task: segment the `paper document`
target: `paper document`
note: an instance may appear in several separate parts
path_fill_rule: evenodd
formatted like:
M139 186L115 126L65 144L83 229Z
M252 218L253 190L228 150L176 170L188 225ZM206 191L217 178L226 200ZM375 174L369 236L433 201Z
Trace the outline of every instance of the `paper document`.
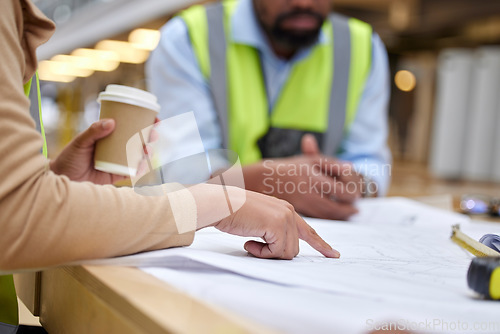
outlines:
M441 227L447 229L453 224L461 224L470 222L470 218L465 215L436 208L406 198L396 197L378 198L360 200L358 204L359 213L350 218L351 222L363 224L389 225L413 226L437 228Z
M363 208L354 222L339 222L311 219L306 219L325 240L341 253L341 259L326 259L303 241L299 256L292 261L264 260L249 256L243 248L244 242L250 239L227 235L212 228L199 231L192 246L185 248L170 249L114 259L92 262L98 264L131 265L143 267L145 271L195 296L237 311L248 317L285 332L303 333L306 328L314 329L314 333L356 333L369 332L370 325L390 320L402 320L422 322L436 319L442 322L454 323L460 320L472 327L474 323L492 322L498 326L497 330L482 331L486 333L500 332L500 303L477 300L466 284L466 275L472 256L450 241L451 225L461 222L463 231L471 235L483 235L487 233L500 233L500 224L472 224L467 217L435 209L407 200L388 200L389 205L384 208L384 201L368 202L366 212ZM417 332L450 332L422 327ZM370 209L370 221L364 224L362 219ZM402 217L407 213L413 215L410 224Z

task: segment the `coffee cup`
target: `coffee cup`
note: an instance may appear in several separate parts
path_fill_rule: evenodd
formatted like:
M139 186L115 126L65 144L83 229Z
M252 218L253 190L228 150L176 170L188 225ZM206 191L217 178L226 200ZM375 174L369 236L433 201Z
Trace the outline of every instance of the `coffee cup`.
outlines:
M116 124L113 132L108 136L98 141L96 145L94 160L95 169L112 174L132 177L136 175L138 166L143 156L143 150L142 145L135 145L131 150L131 145L127 145L128 141L139 132L145 140L149 140L149 133L159 112L160 107L155 96L148 92L135 88L118 85L108 85L105 91L100 93L97 101L101 104L100 113L100 119L114 119Z

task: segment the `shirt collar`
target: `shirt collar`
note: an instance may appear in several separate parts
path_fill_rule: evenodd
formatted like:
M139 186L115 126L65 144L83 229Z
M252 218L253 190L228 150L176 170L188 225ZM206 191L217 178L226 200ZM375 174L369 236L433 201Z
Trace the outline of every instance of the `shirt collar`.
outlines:
M252 0L240 0L231 19L231 24L232 38L233 42L252 46L262 51L270 50L270 47L266 37L257 19ZM317 44L325 44L329 43L328 37L322 29Z

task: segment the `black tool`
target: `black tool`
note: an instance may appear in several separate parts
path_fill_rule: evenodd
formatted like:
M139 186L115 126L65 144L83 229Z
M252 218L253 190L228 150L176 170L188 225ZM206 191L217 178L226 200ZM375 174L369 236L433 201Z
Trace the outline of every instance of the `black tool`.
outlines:
M496 300L500 300L500 257L477 257L473 259L469 268L467 278L469 287L479 294L488 298Z

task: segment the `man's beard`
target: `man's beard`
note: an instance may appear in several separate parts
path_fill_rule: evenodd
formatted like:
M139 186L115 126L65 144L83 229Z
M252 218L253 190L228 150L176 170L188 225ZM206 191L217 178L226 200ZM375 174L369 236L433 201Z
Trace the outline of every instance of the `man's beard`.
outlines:
M279 16L269 32L272 38L278 43L288 48L295 50L308 47L316 43L318 39L324 19L320 14L309 11L293 11L295 12L286 13ZM288 19L297 16L303 16L307 15L315 18L318 22L317 28L308 30L300 30L286 29L282 28L283 22Z

